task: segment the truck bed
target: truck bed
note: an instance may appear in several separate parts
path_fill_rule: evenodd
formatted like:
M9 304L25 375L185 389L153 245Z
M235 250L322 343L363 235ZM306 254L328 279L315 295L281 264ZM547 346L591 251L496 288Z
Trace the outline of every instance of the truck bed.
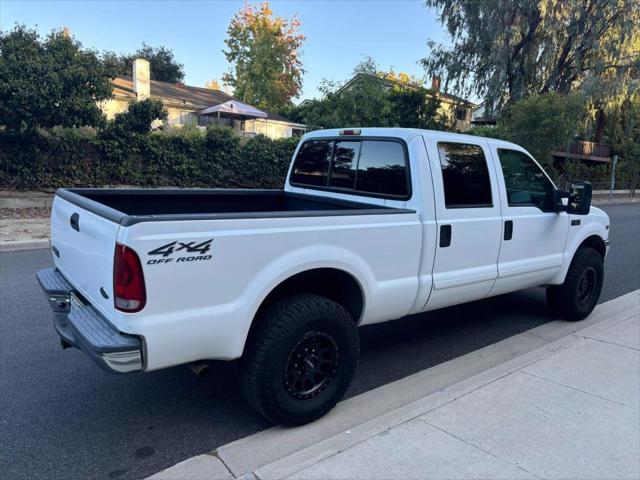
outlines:
M59 189L56 195L78 206L122 225L129 225L145 221L171 220L286 217L408 213L413 211L369 204L288 192L281 190L229 189Z

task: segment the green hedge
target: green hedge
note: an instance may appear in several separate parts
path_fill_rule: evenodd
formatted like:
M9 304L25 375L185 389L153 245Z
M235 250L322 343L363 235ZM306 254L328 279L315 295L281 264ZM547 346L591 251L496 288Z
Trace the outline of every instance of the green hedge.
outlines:
M298 139L272 140L261 135L247 140L239 138L228 128L215 126L204 133L192 130L168 132L116 134L108 129L98 133L85 129L57 129L39 132L33 135L19 135L0 132L0 189L53 189L59 187L96 187L115 185L201 187L281 188Z

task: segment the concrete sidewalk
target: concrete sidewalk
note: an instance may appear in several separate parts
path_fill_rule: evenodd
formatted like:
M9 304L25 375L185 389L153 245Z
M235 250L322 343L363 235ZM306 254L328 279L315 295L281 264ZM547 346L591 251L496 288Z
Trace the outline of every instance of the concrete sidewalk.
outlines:
M271 479L358 479L567 478L623 478L636 479L640 477L640 290L599 305L589 319L576 323L557 321L546 324L453 360L344 401L324 418L307 426L296 428L275 427L221 447L210 453L194 457L156 474L152 479L212 479L216 478Z
M591 328L581 332L570 345L415 418L377 434L358 444L296 472L288 478L305 479L382 479L397 478L410 479L523 478L636 479L640 477L639 403L640 361L640 315L618 322L607 322L606 328Z

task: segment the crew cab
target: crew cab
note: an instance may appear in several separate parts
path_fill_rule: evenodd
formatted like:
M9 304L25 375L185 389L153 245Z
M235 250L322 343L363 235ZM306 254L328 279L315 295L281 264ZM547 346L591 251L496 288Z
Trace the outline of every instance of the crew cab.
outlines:
M314 131L303 136L296 150L282 190L172 189L58 189L51 214L51 247L54 267L36 273L54 312L54 326L64 347L78 347L106 371L120 373L155 370L182 364L197 366L208 360L238 360L241 384L249 403L272 422L289 425L303 424L322 416L340 400L350 383L359 357L358 327L536 286L546 287L548 306L556 317L575 321L587 317L598 302L603 280L603 264L609 249L609 217L591 204L591 186L584 182L572 182L570 193L559 191L538 163L522 147L500 140L425 130L381 128Z

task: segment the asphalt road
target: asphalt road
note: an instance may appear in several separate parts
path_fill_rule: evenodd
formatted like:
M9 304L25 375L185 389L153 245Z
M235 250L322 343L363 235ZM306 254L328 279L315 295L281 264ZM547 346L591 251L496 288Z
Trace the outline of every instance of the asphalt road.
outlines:
M0 475L3 479L32 478L141 478L190 457L268 427L267 423L244 403L237 384L234 365L220 362L213 365L213 374L201 381L183 366L146 374L115 376L103 372L77 350L61 350L52 327L49 308L34 278L35 271L51 264L48 249L0 254ZM349 396L355 395L517 334L551 320L545 309L544 290L537 288L361 329L361 361ZM605 207L612 220L611 240L613 247L605 268L606 275L601 302L640 288L640 205L619 205Z

